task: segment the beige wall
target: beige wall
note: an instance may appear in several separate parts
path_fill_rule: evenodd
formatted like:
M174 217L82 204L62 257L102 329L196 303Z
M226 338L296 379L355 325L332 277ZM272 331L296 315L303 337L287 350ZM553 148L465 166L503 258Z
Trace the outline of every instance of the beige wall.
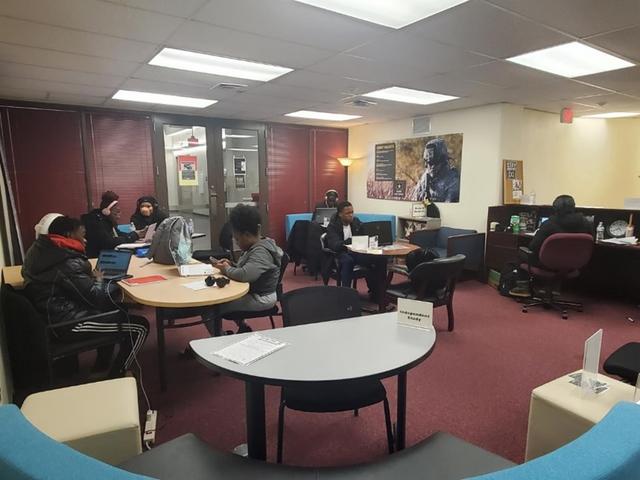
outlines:
M501 129L504 115L508 113L508 105L491 105L477 108L442 113L431 116L431 135L458 133L463 133L463 145L461 175L461 194L459 203L439 203L443 224L448 226L475 229L483 232L486 228L487 206L501 203L501 164L502 152ZM387 141L412 137L412 119L401 120L361 126L349 129L349 157L357 159L349 169L349 199L354 205L356 212L383 213L398 215L409 215L411 202L369 199L366 194L367 173L373 158L375 144Z
M557 115L530 110L522 108L520 124L515 116L509 127L510 133L522 139L520 154L515 149L514 158L524 159L524 179L525 193L535 191L537 204L550 204L558 194L572 194L579 205L600 206L622 209L624 197L640 197L640 119L575 119L573 124L561 124Z

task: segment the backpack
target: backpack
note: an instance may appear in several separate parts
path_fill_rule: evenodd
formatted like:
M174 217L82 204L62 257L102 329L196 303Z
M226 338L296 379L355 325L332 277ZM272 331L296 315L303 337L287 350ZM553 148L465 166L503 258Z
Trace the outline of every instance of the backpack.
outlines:
M434 250L429 248L430 249L421 249L415 250L406 255L405 263L409 272L410 272L417 266L422 263L431 261L439 258L439 254Z
M156 229L147 257L152 258L154 262L169 265L183 265L189 263L192 257L192 247L191 232L185 218L178 216L165 219Z
M528 276L526 272L520 268L517 264L513 263L506 264L501 273L498 288L499 293L504 296L511 296L509 292L516 287L518 281L527 280Z

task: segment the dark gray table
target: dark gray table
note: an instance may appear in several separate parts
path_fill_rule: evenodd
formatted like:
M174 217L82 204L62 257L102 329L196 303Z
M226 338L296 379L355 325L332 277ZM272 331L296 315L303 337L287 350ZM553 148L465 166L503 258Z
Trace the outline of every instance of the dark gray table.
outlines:
M299 386L306 383L342 381L368 378L379 379L397 375L397 421L396 446L399 451L405 447L406 418L406 372L429 356L435 344L436 337L435 330L423 330L396 325L397 312L381 314L271 330L259 333L289 343L286 347L250 365L242 366L216 356L213 352L245 338L252 333L196 340L189 342L200 362L213 369L245 381L247 440L249 457L266 461L266 441L264 385L289 386Z

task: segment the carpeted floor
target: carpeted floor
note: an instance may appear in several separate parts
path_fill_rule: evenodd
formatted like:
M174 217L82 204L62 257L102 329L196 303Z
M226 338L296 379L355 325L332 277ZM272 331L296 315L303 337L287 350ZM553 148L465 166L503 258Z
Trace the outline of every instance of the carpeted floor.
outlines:
M570 314L569 320L561 320L558 313L538 309L522 315L518 303L501 296L491 287L470 279L459 284L455 297L456 329L450 333L446 331L446 311L442 308L436 309L437 342L432 356L408 373L407 444L411 445L437 431L446 431L516 462L523 462L530 392L533 388L581 366L584 340L599 328L604 328L602 355L603 360L618 346L629 341L640 341L640 326L626 319L637 312L635 305L585 298L585 312ZM244 383L231 378L214 375L196 361L180 358L179 353L190 339L206 337L206 330L201 326L167 332L168 392L160 394L157 378L155 333L154 328L140 357L144 382L154 408L159 410L157 442L162 442L192 431L216 448L229 451L245 440ZM384 455L386 450L383 410L381 404L362 410L358 418L349 413L315 414L287 411L285 423L284 462L297 465L336 465L362 462ZM267 412L268 459L275 462L278 388L267 387ZM293 276L291 267L284 280L286 290L322 284L305 275ZM395 419L396 382L393 377L385 381ZM270 328L267 318L252 321L255 330ZM153 314L149 311L148 318L153 323Z

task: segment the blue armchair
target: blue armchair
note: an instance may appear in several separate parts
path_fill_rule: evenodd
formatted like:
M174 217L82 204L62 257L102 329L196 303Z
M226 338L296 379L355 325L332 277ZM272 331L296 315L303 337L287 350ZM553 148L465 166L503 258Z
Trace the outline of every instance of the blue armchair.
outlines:
M436 230L424 230L413 232L409 239L410 243L417 245L425 249L431 249L437 253L442 258L462 254L466 257L464 269L475 272L479 275L482 273L483 269L485 234L472 230L447 227L443 227Z

